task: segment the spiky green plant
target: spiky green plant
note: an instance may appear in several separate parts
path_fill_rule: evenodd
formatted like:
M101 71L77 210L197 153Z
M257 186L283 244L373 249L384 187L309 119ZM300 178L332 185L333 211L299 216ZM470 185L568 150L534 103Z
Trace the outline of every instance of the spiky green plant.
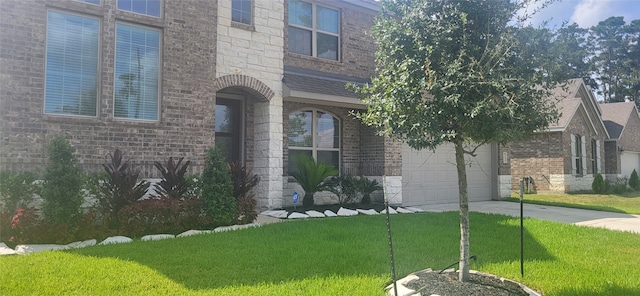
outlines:
M303 206L313 206L314 204L313 196L317 192L326 190L326 185L324 181L327 177L338 175L338 170L331 165L318 163L312 158L308 156L303 156L292 159L298 169L296 172L292 172L291 174L296 180L305 192L303 199Z
M361 202L363 204L369 204L371 203L371 199L370 195L374 192L380 190L384 189L383 188L377 181L378 180L371 180L363 176L361 176L359 180L357 182L357 187L359 191L363 196Z

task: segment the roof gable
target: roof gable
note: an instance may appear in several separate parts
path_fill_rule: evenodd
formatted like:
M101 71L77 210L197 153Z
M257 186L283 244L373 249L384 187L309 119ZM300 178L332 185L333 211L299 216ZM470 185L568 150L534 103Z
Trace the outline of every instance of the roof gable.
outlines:
M575 116L578 110L582 110L593 131L598 135L602 130L605 134L605 138L609 138L608 132L601 118L602 112L591 89L587 87L581 78L575 78L567 81L559 85L552 90L549 99L554 99L557 103L557 108L560 116L557 122L549 126L549 131L564 131Z
M599 104L602 111L602 118L605 125L609 133L611 139L619 139L624 131L627 124L632 116L640 117L640 115L638 115L638 111L634 102L620 102L616 103Z

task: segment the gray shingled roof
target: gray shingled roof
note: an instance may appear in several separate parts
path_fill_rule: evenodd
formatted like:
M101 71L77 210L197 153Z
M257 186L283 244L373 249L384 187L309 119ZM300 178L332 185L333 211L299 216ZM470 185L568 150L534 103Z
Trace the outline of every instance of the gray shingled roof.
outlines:
M566 85L564 84L554 88L551 92L551 98L558 100L556 106L561 116L556 124L551 124L549 128L551 129L558 128L565 128L569 123L571 119L577 110L581 102L581 99L578 93L579 88L582 82L582 78L568 80Z
M619 139L623 130L627 123L633 110L635 110L635 102L620 102L616 103L599 104L602 111L602 119L609 134L611 139Z
M369 80L364 79L310 70L292 67L285 67L283 83L292 90L338 96L357 98L357 95L353 92L345 87L347 83L363 84Z

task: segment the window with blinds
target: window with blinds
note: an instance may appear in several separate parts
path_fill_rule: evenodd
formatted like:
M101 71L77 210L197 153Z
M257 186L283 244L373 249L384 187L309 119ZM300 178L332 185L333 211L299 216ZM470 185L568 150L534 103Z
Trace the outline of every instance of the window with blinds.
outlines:
M159 74L160 34L159 30L119 23L116 27L116 48L114 90L114 117L121 118L152 120L158 120L159 96Z
M47 18L45 88L45 101L44 112L48 114L58 114L88 116L96 116L98 84L99 30L99 19L52 11L48 11Z

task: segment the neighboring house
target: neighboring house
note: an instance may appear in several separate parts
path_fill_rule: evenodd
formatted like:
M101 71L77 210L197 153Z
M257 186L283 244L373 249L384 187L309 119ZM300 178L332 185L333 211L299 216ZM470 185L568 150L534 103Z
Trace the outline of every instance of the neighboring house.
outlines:
M120 147L146 178L158 178L153 162L171 156L191 159L191 173L202 172L206 150L215 145L225 151L229 161L242 161L262 179L255 191L261 209L290 205L292 192L300 189L288 173L291 169L291 157L305 154L338 167L341 172L384 180L386 194L393 203L417 205L458 201L457 178L452 146L443 146L434 151L414 151L407 146L377 135L374 129L363 125L351 115L353 110L365 110L365 105L344 85L366 83L375 73L375 44L368 33L380 4L372 0L299 1L295 0L225 0L213 1L191 0L27 0L23 1L0 1L0 63L0 170L23 171L40 171L47 161L46 146L55 135L62 135L75 147L80 164L85 171L100 171L105 155ZM469 158L470 200L487 200L497 196L497 146L487 144L475 158Z
M606 139L604 148L606 164L604 172L609 179L614 179L618 177L629 177L635 168L636 172L640 172L640 118L638 111L634 102L621 102L617 103L599 104L602 111L602 118L611 139Z
M544 131L536 132L530 140L511 143L506 147L501 147L500 182L501 195L505 195L509 188L513 191L519 191L519 183L524 177L528 181L530 188L539 192L567 192L583 190L591 190L591 186L595 173L602 173L605 164L604 153L604 142L610 138L602 120L602 111L591 90L581 79L573 79L554 89L549 99L556 101L558 110L561 114L558 122L550 126Z

